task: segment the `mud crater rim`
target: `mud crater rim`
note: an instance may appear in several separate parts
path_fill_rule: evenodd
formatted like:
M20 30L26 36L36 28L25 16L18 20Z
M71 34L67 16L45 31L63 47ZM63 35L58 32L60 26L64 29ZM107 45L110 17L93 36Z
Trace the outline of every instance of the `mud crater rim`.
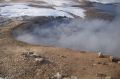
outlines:
M46 16L40 16L40 17L32 17L32 19L17 26L16 28L14 28L11 34L12 34L12 36L15 40L20 41L20 42L27 43L27 44L31 44L31 45L40 45L40 46L52 46L52 47L62 47L62 46L60 46L58 44L55 44L56 41L55 40L59 39L59 37L56 37L51 40L50 40L48 42L47 41L39 41L41 38L42 40L47 40L48 38L52 38L52 37L50 37L49 35L48 36L46 36L47 34L44 35L44 34L43 35L39 35L41 31L42 30L51 28L51 29L57 27L57 25L59 26L61 24L63 23L63 24L67 24L70 23L72 20L74 20L74 18L64 17L63 16L57 16L56 18L55 16L47 16L47 17ZM26 37L24 39L20 39L21 37L19 38L19 36L24 35L24 34L26 35L27 34L27 36L29 36L29 34L32 35L32 38L36 38L36 37L39 37L38 41L35 41L34 39L30 39L30 40L23 40L26 39ZM37 32L41 28L41 30L39 31L39 33L36 32L32 32L36 30L34 28L38 28ZM34 40L34 42L32 41L31 40ZM52 25L49 25L49 24L52 24ZM55 39L54 41L53 39ZM50 42L52 42L51 44ZM53 34L51 33L51 34ZM34 37L34 36L36 36ZM30 36L31 37L31 36ZM53 40L53 41L52 41ZM55 41L55 42L54 42ZM53 42L54 42L54 43Z

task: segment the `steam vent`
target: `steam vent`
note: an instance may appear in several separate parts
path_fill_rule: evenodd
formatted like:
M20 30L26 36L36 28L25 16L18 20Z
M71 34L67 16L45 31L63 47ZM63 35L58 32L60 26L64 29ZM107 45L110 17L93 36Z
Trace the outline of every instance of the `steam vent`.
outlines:
M120 39L119 35L120 35L120 0L0 0L0 79L120 79Z

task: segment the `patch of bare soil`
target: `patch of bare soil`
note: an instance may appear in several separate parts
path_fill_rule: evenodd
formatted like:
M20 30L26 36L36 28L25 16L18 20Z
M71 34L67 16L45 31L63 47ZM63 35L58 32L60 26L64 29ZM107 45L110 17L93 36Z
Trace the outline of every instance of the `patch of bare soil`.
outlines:
M97 18L107 20L113 20L113 19L115 16L107 14L107 13L94 10L90 9L86 9L88 10L84 13L86 13L86 17L89 18Z

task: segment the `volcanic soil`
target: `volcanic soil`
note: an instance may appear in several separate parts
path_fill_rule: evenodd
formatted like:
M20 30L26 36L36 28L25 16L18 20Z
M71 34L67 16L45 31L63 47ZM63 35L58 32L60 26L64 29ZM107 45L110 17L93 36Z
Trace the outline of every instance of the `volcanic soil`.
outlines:
M0 78L3 79L56 79L58 78L53 78L56 74L63 77L61 78L64 79L107 79L120 79L120 66L119 61L117 62L111 62L109 56L104 56L106 57L99 58L97 53L96 52L78 51L74 51L70 49L48 46L33 45L17 41L13 38L12 34L11 34L13 30L19 27L26 22L20 21L13 21L9 22L0 27ZM73 77L75 78L71 78L71 76Z

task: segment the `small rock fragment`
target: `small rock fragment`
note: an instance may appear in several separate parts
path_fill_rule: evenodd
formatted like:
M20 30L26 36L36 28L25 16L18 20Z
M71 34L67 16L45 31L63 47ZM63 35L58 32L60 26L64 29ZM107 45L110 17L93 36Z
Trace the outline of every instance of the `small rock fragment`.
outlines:
M62 58L66 58L66 56L59 56Z
M66 77L62 78L65 79L70 79L72 78Z
M100 52L98 52L98 56L99 58L103 58L105 56Z
M120 58L115 57L111 56L110 55L109 60L112 62L118 63L119 60L120 62Z
M120 61L118 61L118 64L120 64Z
M114 58L115 57L111 56L109 57L109 58L112 63Z
M43 58L41 56L33 52L26 52L22 54L25 58Z
M108 63L106 62L98 62L98 64L104 65L108 65Z
M44 60L44 58L35 58L35 61L38 62L43 62Z
M110 76L106 76L105 79L112 79L112 77Z
M92 66L96 66L98 64L93 63L95 64L92 64Z
M58 72L57 71L56 75L53 76L57 79L62 79L62 75Z
M98 73L97 72L96 77L101 79L105 79L106 75L104 74Z
M1 77L0 77L0 79L5 79Z
M71 76L71 79L79 79L79 78L75 76Z
M28 52L29 55L35 54L32 52Z

